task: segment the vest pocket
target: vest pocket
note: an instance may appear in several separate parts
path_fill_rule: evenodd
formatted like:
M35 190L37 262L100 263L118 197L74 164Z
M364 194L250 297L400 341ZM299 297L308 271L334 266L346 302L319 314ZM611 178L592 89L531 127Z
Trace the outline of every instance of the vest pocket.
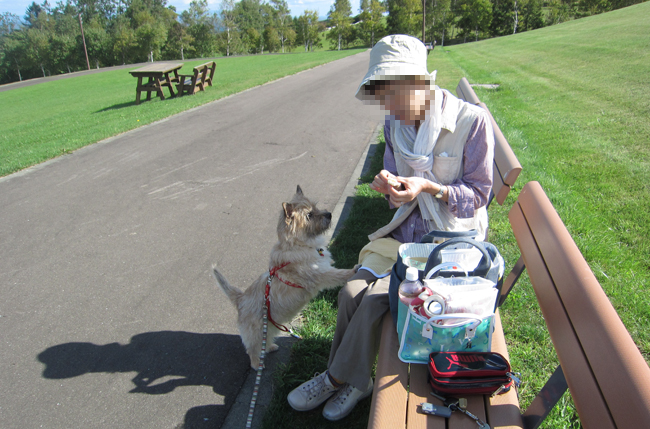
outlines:
M447 185L455 181L459 173L461 164L462 157L452 157L434 156L433 173L440 182L442 184Z

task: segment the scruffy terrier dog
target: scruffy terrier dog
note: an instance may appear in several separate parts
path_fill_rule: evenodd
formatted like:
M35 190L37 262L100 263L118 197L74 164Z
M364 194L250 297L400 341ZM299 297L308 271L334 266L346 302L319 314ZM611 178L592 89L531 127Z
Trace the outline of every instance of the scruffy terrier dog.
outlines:
M270 286L270 315L267 333L268 340L267 353L278 350L278 346L271 341L280 332L271 320L280 325L290 322L295 316L319 291L341 285L356 273L358 266L353 269L337 269L333 267L331 255L327 249L327 239L324 234L331 224L331 213L319 209L303 195L302 189L298 185L296 193L291 202L282 204L283 209L277 226L278 242L274 245L270 254L270 270L264 273L244 292L230 285L224 276L213 265L213 273L218 283L238 310L238 327L253 369L258 369L262 344L263 318L266 286L270 271L276 270Z

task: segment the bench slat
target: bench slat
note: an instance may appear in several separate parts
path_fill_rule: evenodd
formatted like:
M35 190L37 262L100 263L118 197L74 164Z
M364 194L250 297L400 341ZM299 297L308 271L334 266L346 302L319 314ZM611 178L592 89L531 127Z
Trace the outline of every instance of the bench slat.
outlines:
M410 390L407 408L408 408L407 417L408 429L445 429L446 425L446 419L435 416L428 416L418 412L420 403L427 402L438 405L442 405L440 401L434 398L430 393L430 389L427 382L427 378L428 370L426 365L422 364L411 364L410 369L409 386Z
M511 187L503 182L502 176L500 171L496 162L494 162L493 167L493 180L492 191L496 200L499 205L503 205L510 191Z
M567 382L584 427L615 428L604 399L590 369L588 360L584 353L560 298L557 293L555 286L529 227L530 220L525 217L531 214L531 207L525 207L525 212L518 201L513 206L509 214L510 222L519 247L521 251L542 312L561 365L567 375ZM519 197L520 201L523 193L530 189L525 186ZM547 235L552 234L548 230Z
M519 197L522 206L526 207L525 215L548 267L559 296L586 356L602 395L606 400L611 414L618 428L641 427L650 423L650 369L569 233L539 184L535 182L526 185ZM561 360L569 387L582 382ZM603 427L601 421L595 421L595 427ZM581 419L585 425L586 415L581 412ZM584 401L581 394L576 403Z
M408 381L408 365L400 361L397 357L399 343L390 311L383 318L381 340L378 356L377 368L369 420L368 429L378 429L383 428L392 429L405 427L408 395L407 391Z
M516 389L512 389L503 395L498 395L492 398L487 395L485 397L487 409L488 422L492 428L507 429L523 428L522 419ZM510 362L500 317L498 309L495 316L495 329L492 339L492 351L502 354ZM517 372L517 367L512 369ZM473 412L471 408L468 409Z
M458 97L472 104L479 104L480 101L475 92L468 81L464 76L460 81L456 89L456 94L457 92Z

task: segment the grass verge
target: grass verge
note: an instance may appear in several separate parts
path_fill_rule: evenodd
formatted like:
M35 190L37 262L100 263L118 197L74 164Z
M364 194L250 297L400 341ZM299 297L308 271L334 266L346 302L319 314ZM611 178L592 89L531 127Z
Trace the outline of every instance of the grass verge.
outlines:
M279 367L274 375L274 396L264 417L263 428L296 428L307 427L315 429L340 428L343 422L330 422L321 416L322 406L310 412L296 412L287 404L286 397L291 390L314 375L316 371L324 371L327 367L331 343L336 325L338 289L322 292L303 310L303 321L298 330L303 339L292 346L290 362ZM392 216L382 195L370 189L368 185L376 173L381 169L384 149L383 133L380 133L376 150L369 171L361 178L351 211L342 228L330 245L330 250L336 262L336 267L353 267L358 261L359 250L367 243L367 235L389 222ZM371 400L363 400L344 421L344 427L354 429L366 428Z
M194 95L162 100L155 98L135 106L135 88L137 80L127 72L131 69L114 70L91 75L84 75L1 92L0 101L0 177L39 163L101 140L139 127L181 112L303 70L361 52L366 49L327 51L278 55L263 55L225 58L217 59L214 86ZM181 73L192 73L192 68L205 60L186 61Z

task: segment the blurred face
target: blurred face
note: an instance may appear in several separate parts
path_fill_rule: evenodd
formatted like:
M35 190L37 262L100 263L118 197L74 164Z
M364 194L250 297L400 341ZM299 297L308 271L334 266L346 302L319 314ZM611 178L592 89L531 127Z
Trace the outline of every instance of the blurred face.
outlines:
M382 85L378 85L375 91L375 98L381 106L397 119L406 125L415 125L424 120L430 101L433 96L433 91L424 79L413 78L406 80L401 80L387 81Z

